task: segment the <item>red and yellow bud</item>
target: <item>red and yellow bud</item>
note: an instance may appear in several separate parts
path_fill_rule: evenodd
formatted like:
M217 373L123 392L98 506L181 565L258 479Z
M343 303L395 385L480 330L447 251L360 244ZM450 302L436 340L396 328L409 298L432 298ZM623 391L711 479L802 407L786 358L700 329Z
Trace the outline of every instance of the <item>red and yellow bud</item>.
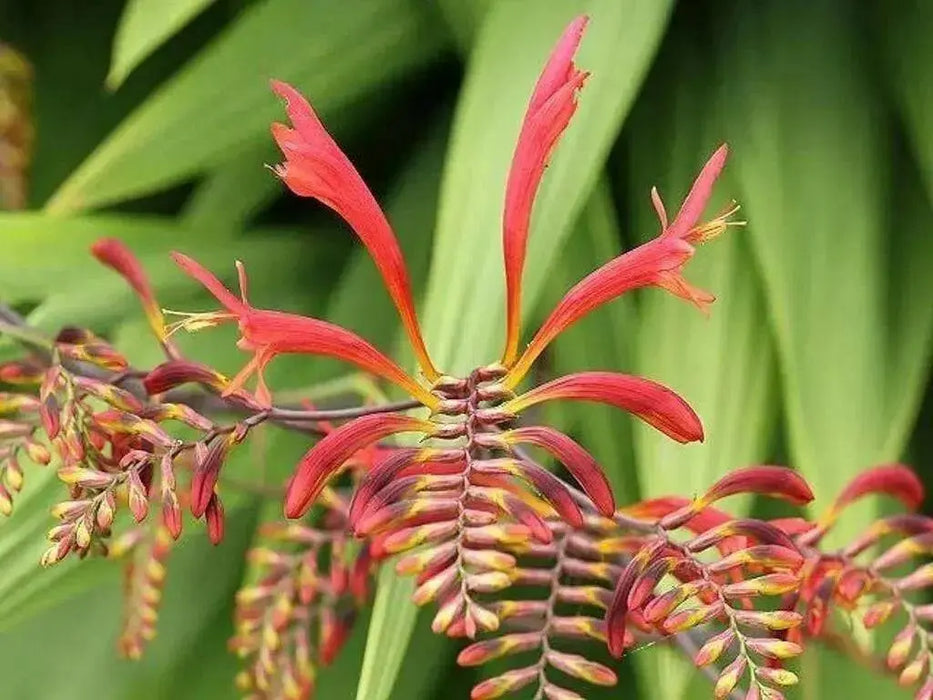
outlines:
M747 669L747 661L745 655L739 654L731 663L722 670L714 686L714 697L718 700L723 700L730 695Z
M802 616L796 612L784 610L767 611L745 610L734 610L733 615L740 624L752 627L765 628L778 631L790 629L799 625L802 620Z
M149 502L147 488L143 484L138 469L132 469L128 472L127 479L127 496L130 509L136 522L142 522L148 516Z
M746 647L756 653L769 658L782 660L792 658L800 655L803 651L801 646L792 642L778 639L768 638L750 638L745 640Z
M707 640L695 655L694 662L697 667L702 667L717 661L722 654L731 647L734 642L736 637L735 632L729 627Z
M722 587L722 594L731 599L737 599L755 596L763 596L780 595L794 591L800 586L800 578L792 573L776 572L750 579L727 584Z
M158 339L164 340L165 336L164 322L160 308L148 278L139 261L124 243L114 238L104 238L95 242L91 248L91 252L100 262L114 270L126 280L139 298L150 326Z
M539 670L535 665L523 668L510 670L495 677L486 680L474 686L471 692L471 700L492 700L520 690L533 682L539 676Z
M917 628L913 622L910 622L896 635L889 649L886 660L889 669L894 670L901 668L906 662L911 653L916 638Z
M776 667L758 666L755 671L756 677L763 682L781 686L791 686L797 684L799 680L796 674L786 669Z
M606 686L616 685L617 676L611 669L599 663L591 661L580 655L566 653L551 649L546 653L545 658L549 664L569 675L595 685Z
M539 648L542 641L542 635L537 632L507 634L497 638L474 643L462 650L457 658L457 663L462 666L477 666L498 658Z
M209 538L212 544L217 545L222 541L225 530L225 517L224 508L219 496L215 492L211 497L204 514Z

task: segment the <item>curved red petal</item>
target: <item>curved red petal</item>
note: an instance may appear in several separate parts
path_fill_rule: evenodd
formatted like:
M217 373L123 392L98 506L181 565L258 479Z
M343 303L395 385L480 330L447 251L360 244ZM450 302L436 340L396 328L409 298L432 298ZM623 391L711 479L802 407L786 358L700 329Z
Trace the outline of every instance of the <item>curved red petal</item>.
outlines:
M670 280L664 273L679 270L694 252L694 247L680 239L658 237L611 260L578 282L560 301L539 329L517 362L503 381L510 387L514 386L526 375L532 364L548 345L560 334L595 309L630 290L646 286L662 284L668 285Z
M365 340L348 329L317 319L278 311L249 308L241 317L240 327L244 338L251 347L268 349L273 354L311 354L328 356L350 362L367 371L392 382L426 405L433 408L439 400L389 358Z
M514 459L494 459L474 462L474 471L481 475L489 474L493 475L507 473L517 477L532 485L549 504L553 507L557 514L573 527L582 527L584 523L582 512L565 483L545 469L533 463Z
M886 494L898 500L908 509L915 510L923 501L925 493L922 483L914 472L907 466L895 463L876 466L860 473L850 482L836 500L832 510L837 511L870 494Z
M552 52L537 82L526 112L513 157L506 188L503 222L503 241L507 295L506 345L503 355L503 364L509 365L516 357L519 343L521 304L521 281L532 209L535 196L549 158L552 151L576 110L577 94L588 74L577 69L573 61L588 20L586 16L580 16L568 25Z
M173 251L171 255L176 264L188 275L204 286L218 301L223 306L234 315L238 315L244 312L247 308L243 301L234 295L216 276L193 259L177 251Z
M310 105L299 92L285 82L272 81L272 90L285 101L286 110L294 128L278 124L272 125L272 135L285 157L285 163L276 167L275 171L295 194L318 199L342 216L364 244L377 267L400 316L421 368L430 381L435 381L439 376L430 359L423 341L413 301L409 276L399 244L383 212L353 165L327 132Z
M700 172L683 202L679 211L670 225L666 227L662 235L680 238L687 238L689 232L696 226L700 219L712 193L712 189L722 170L728 157L728 146L724 143L711 156Z
M684 443L703 440L703 429L700 420L687 402L670 389L653 381L635 376L596 371L574 374L560 377L519 396L503 405L503 409L516 414L528 407L546 401L558 399L579 400L609 404L630 412L678 442Z
M327 480L359 449L390 435L405 432L428 432L433 427L433 423L402 414L387 413L367 415L345 424L327 435L303 456L287 489L285 501L285 515L290 518L300 517L309 509L316 499Z
M114 270L125 279L137 295L141 302L151 327L159 339L164 339L165 333L162 313L149 280L138 259L122 241L114 238L103 238L95 242L91 247L91 252L98 261Z
M755 466L732 471L714 484L698 501L698 505L705 505L735 494L752 493L767 495L785 500L796 505L804 505L811 502L814 497L812 490L804 478L797 472L789 468L777 466Z
M611 486L604 472L594 458L581 446L568 436L552 428L540 426L518 428L502 435L510 443L531 444L544 448L563 464L574 477L602 514L610 518L615 511L615 502Z

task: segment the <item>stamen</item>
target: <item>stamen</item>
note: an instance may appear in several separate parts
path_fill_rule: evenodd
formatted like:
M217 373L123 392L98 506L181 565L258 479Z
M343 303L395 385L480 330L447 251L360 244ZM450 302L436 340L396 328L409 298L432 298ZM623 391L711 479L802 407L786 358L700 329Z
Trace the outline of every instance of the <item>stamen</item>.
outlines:
M228 312L183 312L163 309L163 315L181 317L179 321L166 325L165 330L165 338L171 337L176 331L184 330L191 333L208 328L214 327L228 321L235 320L236 316Z
M729 217L740 211L740 205L733 200L714 218L707 222L700 224L689 231L685 239L692 243L704 243L720 235L730 226L744 226L748 223L744 220L729 221Z

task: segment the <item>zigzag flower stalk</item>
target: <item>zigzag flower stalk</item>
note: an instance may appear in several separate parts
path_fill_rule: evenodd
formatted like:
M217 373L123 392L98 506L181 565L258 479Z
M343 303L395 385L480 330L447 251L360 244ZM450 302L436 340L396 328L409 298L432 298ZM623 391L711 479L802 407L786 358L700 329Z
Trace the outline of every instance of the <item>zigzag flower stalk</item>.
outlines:
M702 170L676 217L670 224L656 191L652 195L662 226L657 238L605 264L575 286L558 304L523 352L519 353L521 282L533 200L550 155L577 108L577 95L588 75L572 62L588 21L582 16L568 26L553 51L533 91L509 173L503 221L507 301L504 351L500 359L463 377L447 376L434 365L422 338L403 255L389 223L355 168L329 135L307 101L292 86L273 81L273 91L284 99L291 126L274 124L271 131L286 160L274 170L294 194L317 199L341 215L369 251L397 309L422 374L415 378L353 332L320 320L252 307L248 300L246 273L239 263L240 296L233 295L217 278L188 257L176 253L176 262L215 296L223 310L186 316L175 328L195 329L232 320L239 324L242 348L255 354L227 389L239 390L253 373L258 377L256 401L267 405L271 399L262 371L277 354L300 353L334 356L392 382L431 411L428 419L397 413L365 416L343 425L311 448L300 462L286 493L286 516L299 518L315 501L322 487L358 449L401 433L413 433L436 444L398 452L375 469L352 504L351 523L359 535L375 535L373 556L385 556L427 546L399 566L420 576L416 601L439 600L441 608L434 629L470 636L499 624L495 615L474 600L473 592L497 590L509 584L508 560L496 555L500 543L531 534L546 542L550 535L541 518L556 513L573 526L582 525L582 514L563 481L515 456L514 447L529 443L545 449L567 467L602 514L611 515L616 505L608 482L593 458L580 445L551 427L512 427L523 411L536 404L557 399L599 402L627 410L678 442L703 440L701 421L685 401L668 388L644 378L603 372L588 372L561 377L517 396L514 390L549 343L583 316L627 291L646 286L660 287L705 309L713 296L692 287L682 276L682 268L694 253L694 246L724 231L735 206L705 224L700 219L728 152L725 146L716 151Z

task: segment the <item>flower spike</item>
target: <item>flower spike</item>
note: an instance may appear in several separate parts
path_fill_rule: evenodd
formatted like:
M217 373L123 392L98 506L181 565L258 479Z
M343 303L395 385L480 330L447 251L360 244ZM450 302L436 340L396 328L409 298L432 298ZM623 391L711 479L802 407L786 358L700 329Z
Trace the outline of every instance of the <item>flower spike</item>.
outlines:
M560 301L542 325L524 352L510 370L504 382L510 388L518 384L544 349L561 333L592 311L630 290L647 286L659 287L694 304L703 311L716 299L707 292L692 287L682 276L682 269L695 252L694 244L703 243L721 233L728 226L743 223L727 219L738 209L733 204L709 222L698 223L710 195L713 184L723 168L728 152L724 144L711 157L698 176L674 221L669 226L663 203L656 190L652 190L652 201L661 222L662 230L659 236L611 260L576 284Z
M238 345L241 349L254 351L255 355L224 390L224 395L231 395L240 390L247 379L254 373L258 376L257 400L263 405L270 405L271 398L263 378L264 367L278 354L308 354L328 356L350 362L367 371L391 381L432 409L438 400L390 359L364 340L347 329L317 319L276 311L258 309L251 306L243 295L238 299L210 272L191 258L176 252L172 256L182 269L208 289L225 308L224 312L190 316L176 326L192 329L232 320L238 320L241 337ZM240 279L245 291L246 280L245 273L240 267Z
M503 240L507 295L506 343L502 361L507 367L515 361L519 345L521 304L521 281L534 198L549 158L557 142L568 125L577 107L577 94L589 73L577 69L573 60L588 21L587 16L579 16L567 27L551 54L537 82L526 112L514 154L507 182L503 221Z
M315 198L334 210L347 222L364 244L382 276L387 289L398 311L420 367L427 378L433 382L440 376L429 356L422 337L413 301L408 271L397 240L383 212L353 165L327 132L307 100L293 87L281 81L272 81L272 89L284 102L294 128L278 123L272 124L272 135L285 157L285 162L274 167L274 171L296 195Z

